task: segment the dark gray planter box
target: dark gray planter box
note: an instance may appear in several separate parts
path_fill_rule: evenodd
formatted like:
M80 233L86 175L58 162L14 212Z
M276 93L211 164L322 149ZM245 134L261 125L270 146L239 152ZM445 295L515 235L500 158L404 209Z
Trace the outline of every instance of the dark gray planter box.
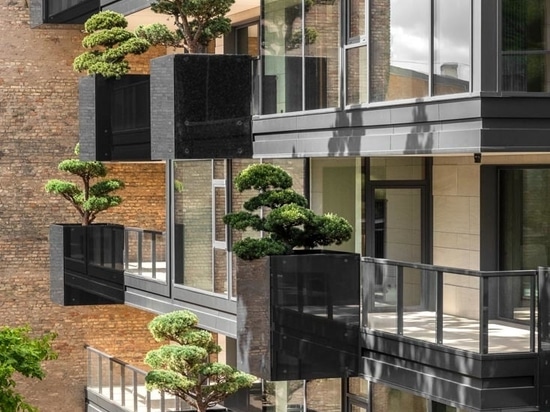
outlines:
M123 226L102 224L86 226L67 224L52 224L50 228L50 297L53 302L63 305L111 304L124 303L124 277L123 262L124 230Z
M251 114L252 80L252 64L250 56L237 55L189 54L174 54L151 60L151 106L152 160L181 159L246 158L252 157Z
M120 161L151 160L150 86L150 80L149 75L124 75L120 79L106 78L100 75L92 75L79 79L79 92L80 156L81 160Z
M273 256L250 262L238 260L237 279L238 305L237 314L238 368L268 380L285 380L351 377L357 374L359 361L359 337L360 299L359 255L333 252Z

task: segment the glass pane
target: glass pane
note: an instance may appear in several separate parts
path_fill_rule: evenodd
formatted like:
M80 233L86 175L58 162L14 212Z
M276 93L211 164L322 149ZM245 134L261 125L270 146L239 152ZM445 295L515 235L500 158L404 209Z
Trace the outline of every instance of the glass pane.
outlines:
M549 13L548 0L503 0L502 4L503 10L503 29L502 33L504 54L502 63L503 81L503 90L508 91L539 92L548 92L550 88L548 83L549 57L546 53L550 48L548 35Z
M393 157L389 158L370 158L370 180L420 180L424 179L425 168L424 166L425 162L423 158L415 157Z
M503 14L503 51L548 50L547 28L549 15L547 14L548 4L548 0L502 0Z
M546 92L550 91L550 77L548 72L550 67L550 54L544 54L507 54L502 57L503 71L503 90L508 91L533 92Z
M326 412L341 411L342 393L342 383L340 379L319 379L315 380L306 381L306 389L305 394L307 407L306 411Z
M346 105L365 103L368 101L368 80L367 57L367 47L357 47L346 50Z
M426 412L428 407L428 400L416 395L380 384L373 384L373 388L372 411L396 411L419 412Z
M363 397L368 398L369 381L363 378L348 378L348 392L351 394Z
M276 412L280 411L291 412L302 412L305 399L305 389L304 385L305 381L299 380L295 381L264 381L264 391L263 395L265 399L262 410L268 412Z
M328 213L335 213L344 218L353 226L355 237L340 245L331 245L329 249L351 252L360 251L360 239L356 229L361 225L360 215L361 211L356 209L361 197L361 169L355 158L341 159L325 159L313 158L311 162L311 209L319 214Z
M430 29L431 13L430 0L421 0L413 2L406 0L391 0L389 9L386 0L373 0L371 4L370 21L371 64L370 77L371 86L370 100L375 102L428 96L428 83L430 68L430 42L431 36Z
M303 45L302 14L301 4L294 1L263 0L264 21L262 26L263 34L263 43L264 62L262 82L262 114L280 113L303 110L302 87L302 49Z
M223 217L225 216L226 212L226 187L214 187L215 199L215 241L222 242L226 242L226 227L223 221Z
M182 183L182 191L174 193L175 201L175 251L176 255L175 264L175 282L184 285L209 291L213 291L212 238L212 191L204 189L212 187L212 161L180 161L175 163L175 178Z
M469 91L470 67L470 23L471 17L470 0L437 0L434 4L434 65L433 69L434 77L434 95L442 95L456 93L464 93Z
M228 287L227 264L227 251L219 249L214 249L214 292L221 294L228 294Z
M421 189L375 189L376 232L374 248L379 257L395 260L410 262L421 262L422 258L421 237ZM374 306L368 316L368 324L370 328L380 329L395 333L397 332L397 312L399 279L400 273L398 267L394 266L376 264L374 268L374 291L375 297ZM434 317L433 310L429 311L430 307L428 290L423 290L430 284L429 275L413 269L406 268L402 271L404 316L403 322L405 335L421 339L426 337L419 335L418 324L429 319L433 322ZM433 334L433 329L428 334Z
M549 266L550 240L550 169L510 169L500 171L499 205L500 209L500 270L524 269L535 269L539 266ZM494 288L490 288L490 299L499 303L497 316L489 321L489 352L498 352L516 350L528 351L530 347L530 339L528 327L520 324L530 324L533 315L530 311L531 300L534 298L529 277L509 276L494 281Z
M340 87L339 64L340 40L340 0L324 1L306 2L305 9L305 27L302 42L304 46L305 59L304 64L305 88L305 110L311 110L339 106Z
M479 335L480 328L479 319L479 299L480 279L477 277L460 275L456 274L443 273L443 344L449 346L478 353L480 348Z
M365 7L366 9L366 0L348 0L348 19L349 23L348 30L348 38L354 38L366 35L365 27L366 17Z

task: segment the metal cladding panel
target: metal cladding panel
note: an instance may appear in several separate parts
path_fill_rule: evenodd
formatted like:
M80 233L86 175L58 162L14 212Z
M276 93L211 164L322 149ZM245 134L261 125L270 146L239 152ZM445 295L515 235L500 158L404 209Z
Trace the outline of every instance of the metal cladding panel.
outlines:
M42 0L43 8L44 23L63 24L82 24L92 15L100 11L100 0L70 0L66 1L52 0Z
M50 230L50 257L51 263L50 270L51 300L61 305L86 305L124 303L124 278L122 266L122 256L124 244L123 237L123 227L119 225L97 225L83 226L76 224L67 224L63 225L51 225Z
M252 154L251 128L252 68L251 57L242 55L182 54L177 54L154 59L151 66L152 86L151 90L152 112L153 158L157 160L168 159L250 158Z
M64 249L63 234L63 226L59 225L51 225L49 234L50 252L50 297L51 301L60 305L64 305L65 301L64 286L64 258L63 253Z
M357 375L359 356L359 256L354 254L331 252L276 256L249 262L239 260L237 269L238 285L237 335L238 357L238 368L268 380L281 380L335 378Z
M538 404L537 375L539 357L538 353L519 353L482 355L383 333L367 332L362 333L362 361L360 367L360 374L386 384L403 388L433 400L454 403L458 406L481 411L509 410L534 410Z

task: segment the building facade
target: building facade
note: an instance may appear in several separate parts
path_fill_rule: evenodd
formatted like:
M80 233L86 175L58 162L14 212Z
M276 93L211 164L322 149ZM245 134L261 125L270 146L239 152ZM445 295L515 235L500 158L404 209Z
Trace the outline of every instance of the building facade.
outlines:
M255 371L251 354L256 347L254 325L242 331L243 314L263 305L274 317L282 306L287 317L273 320L269 345L260 354L272 367L256 388L227 404L232 410L397 411L542 411L550 409L548 358L548 198L550 173L547 66L549 1L545 0L423 0L412 3L401 0L265 0L255 3L237 1L230 15L234 31L216 42L215 53L227 55L221 71L213 59L205 63L209 88L197 91L179 80L179 61L158 50L131 65L136 73L150 73L151 159L125 159L113 148L109 160L113 171L137 183L124 206L105 217L124 225L158 232L158 237L127 229L122 290L125 305L59 307L46 301L50 313L59 313L62 337L68 310L75 311L81 333L89 333L88 324L105 315L126 339L153 314L187 307L199 315L203 327L218 334L226 362ZM359 256L357 278L361 288L349 285L349 294L358 293L357 303L336 299L338 287L316 286L305 268L301 274L307 285L295 286L304 302L294 305L282 291L280 300L273 295L274 283L243 305L242 287L245 283L230 246L240 235L223 225L223 214L240 209L247 195L232 191L232 178L249 164L261 161L280 165L292 174L296 189L308 197L313 211L339 213L354 226L354 238L337 249ZM11 78L2 85L15 102L3 116L6 132L68 136L60 142L47 139L36 157L18 152L15 157L41 159L53 169L60 156L68 154L79 130L85 158L97 158L101 144L94 109L83 105L84 89L76 96L77 75L70 71L71 54L77 54L82 19L92 12L109 9L124 13L133 26L159 18L148 10L149 1L73 1L58 10L50 2L33 0L29 5L7 5L7 10L19 17L21 33L52 46L33 49L63 51L58 78L46 70L47 100L35 99L50 110L53 97L60 95L50 128L19 127L15 119L31 106L23 102L35 93L17 95L17 76L33 68L10 56ZM192 92L198 106L214 92L228 111L217 116L215 103L204 116L173 109ZM244 73L229 55L250 56L250 92L225 88L234 71ZM132 363L137 355L108 340L78 336L76 340ZM88 385L88 411L116 410L116 402ZM355 358L338 353L339 337L329 331L355 339ZM342 308L358 307L357 317L345 317L346 332L340 332ZM293 315L302 329L283 323ZM62 118L54 118L60 104L67 109ZM324 300L314 302L312 292L324 292ZM44 267L48 258L44 255L33 264ZM241 116L242 103L252 111ZM39 276L45 290L47 277Z

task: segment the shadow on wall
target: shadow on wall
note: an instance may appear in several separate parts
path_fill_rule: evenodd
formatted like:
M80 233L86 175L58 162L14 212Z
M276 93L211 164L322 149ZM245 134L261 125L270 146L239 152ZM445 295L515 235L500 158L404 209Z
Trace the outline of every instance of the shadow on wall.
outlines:
M341 156L360 156L362 139L367 139L368 130L361 126L362 122L361 120L362 112L359 110L339 113L336 118L337 128L328 142L328 156L334 157ZM425 105L419 104L413 107L413 125L405 140L404 147L400 147L392 142L389 150L398 152L400 150L405 154L419 154L432 153L434 146L434 139L432 127L428 122ZM382 149L383 145L376 145Z
M419 104L413 108L413 115L415 126L413 126L411 131L407 136L404 154L424 153L431 153L433 149L434 145L433 133L431 125L427 121L425 105Z

